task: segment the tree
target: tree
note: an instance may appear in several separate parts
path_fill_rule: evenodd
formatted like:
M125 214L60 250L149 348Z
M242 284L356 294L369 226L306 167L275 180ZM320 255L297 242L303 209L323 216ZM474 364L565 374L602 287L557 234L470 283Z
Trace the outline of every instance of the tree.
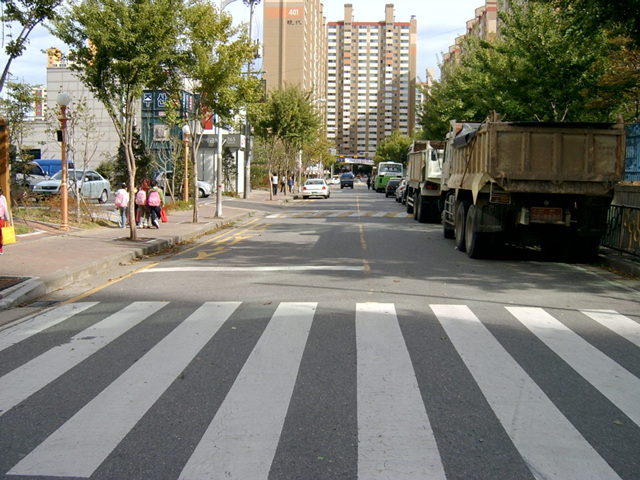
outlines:
M178 0L81 0L69 5L55 23L55 33L62 41L71 46L70 64L81 80L104 105L113 122L123 148L127 164L129 191L134 192L136 173L136 160L133 147L136 106L144 88L174 90L176 66L182 55L177 47L183 31L182 3ZM137 238L135 222L131 222L130 239ZM129 215L133 219L133 203L131 201Z
M406 165L407 157L412 144L412 139L396 130L392 134L391 136L386 138L377 145L374 160L377 164L381 162L399 162Z
M605 28L585 28L583 20L574 15L569 15L550 4L542 2L512 2L510 11L501 13L500 37L483 40L470 36L461 45L462 53L457 63L443 66L441 78L427 94L427 100L422 110L421 121L423 128L420 138L431 139L442 138L448 129L449 120L483 121L490 110L496 110L507 120L570 121L607 121L619 114L623 84L610 81L604 84L607 74L617 75L611 59L621 47ZM594 96L605 92L609 93L609 103L594 103Z
M7 98L0 98L0 117L4 118L11 127L9 138L9 143L16 147L16 153L20 158L24 158L23 152L32 148L23 144L24 139L32 129L32 122L28 121L36 98L33 92L34 86L26 83L16 82L7 82Z
M53 19L57 7L61 5L62 0L2 0L4 13L2 17L3 33L6 29L10 32L13 27L17 26L20 30L16 37L9 33L8 37L11 38L6 44L5 51L7 55L7 59L0 78L0 93L1 93L8 78L12 61L22 55L28 43L28 37L36 26L45 21Z
M250 121L254 130L254 136L260 139L263 145L269 167L269 176L273 172L285 172L293 171L300 151L313 145L319 140L318 134L321 124L320 116L313 103L313 92L305 92L298 86L287 85L283 88L272 90L268 95L267 101L263 104L256 105L250 112Z
M183 75L192 81L191 89L194 96L194 112L187 112L186 121L189 125L191 133L189 137L191 146L190 151L194 172L193 176L194 192L198 192L198 175L196 157L204 133L201 125L208 120L213 120L218 128L229 125L244 106L259 99L260 95L259 82L256 78L242 75L242 67L255 58L255 46L248 35L246 25L233 27L231 15L217 12L210 2L203 0L193 0L184 11L184 29L180 38L182 54L179 67ZM193 221L198 222L198 202L194 202Z
M6 98L0 98L0 118L4 118L10 126L9 130L8 143L11 147L9 154L9 164L13 174L9 181L11 188L11 193L15 198L24 197L29 189L22 185L15 185L16 174L20 173L25 178L32 156L29 151L34 147L23 143L24 139L32 129L32 122L28 121L35 98L32 85L16 82L7 82L8 88Z

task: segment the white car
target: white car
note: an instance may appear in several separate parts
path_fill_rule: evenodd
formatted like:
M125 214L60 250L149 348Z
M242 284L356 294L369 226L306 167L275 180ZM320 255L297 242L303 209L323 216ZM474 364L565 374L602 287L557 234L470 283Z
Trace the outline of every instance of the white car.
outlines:
M80 191L82 197L86 199L97 199L101 203L106 203L109 197L111 190L110 182L95 171L89 170L70 170L68 173L68 195L75 196L76 189ZM62 181L62 171L59 171L49 179L39 182L33 186L32 194L37 197L43 197L59 194Z
M333 185L339 185L340 183L340 175L334 175L329 179L328 184Z
M213 192L213 188L211 184L205 181L198 180L198 192L199 198L205 198L210 196ZM171 181L173 175L172 171L158 173L155 178L157 182L159 187L164 191L167 183ZM181 195L183 185L176 185L176 192L173 193L176 195ZM190 186L192 181L189 179Z
M309 198L313 196L322 196L326 198L330 198L330 189L328 185L324 179L308 179L304 184L302 190L302 194L303 198Z

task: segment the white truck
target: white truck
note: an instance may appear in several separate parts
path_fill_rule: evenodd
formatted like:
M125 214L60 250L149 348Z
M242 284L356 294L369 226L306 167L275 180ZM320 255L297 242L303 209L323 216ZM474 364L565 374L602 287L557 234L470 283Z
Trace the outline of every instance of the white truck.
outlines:
M413 143L408 156L407 171L407 181L405 192L407 213L413 213L414 219L422 223L430 221L438 222L440 218L440 188L442 173L442 166L444 154L444 141L415 140Z
M613 197L615 184L623 178L625 154L625 126L622 119L613 124L585 123L502 122L499 116L493 111L484 123L468 124L452 121L447 139L441 189L442 217L445 238L455 238L456 248L475 259L500 253L506 243L539 247L544 253L569 261L593 261L597 256L601 237L606 226L607 211Z

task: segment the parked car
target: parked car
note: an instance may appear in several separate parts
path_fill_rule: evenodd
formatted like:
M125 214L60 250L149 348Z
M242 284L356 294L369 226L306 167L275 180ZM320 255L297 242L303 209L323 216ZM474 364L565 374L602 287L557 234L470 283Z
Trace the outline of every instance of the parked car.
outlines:
M345 172L347 173L342 173L340 177L340 187L341 189L347 187L354 188L354 177L353 173L349 172Z
M404 178L400 183L396 189L395 196L397 202L401 203L405 203L405 194L407 181Z
M61 170L62 163L61 160L39 159L28 162L26 164L19 162L18 171L15 176L17 185L24 185L31 188L41 181L47 180L53 176L56 173ZM74 163L68 160L67 167L69 171L75 168Z
M172 170L165 172L159 172L155 178L157 182L159 187L164 191L166 191L167 182L170 184L173 174ZM213 188L211 184L206 181L198 180L198 192L199 198L205 198L211 195ZM173 195L177 195L182 192L182 182L179 186L178 184L175 185L176 191ZM189 179L190 188L193 182Z
M101 203L106 203L109 197L111 190L110 182L95 171L89 170L70 170L68 173L68 195L75 196L76 190L80 192L81 196L86 199L96 199ZM33 187L32 192L36 197L45 197L59 194L62 182L62 171L59 171L49 179L39 182Z
M394 196L395 196L396 191L402 179L398 178L390 178L385 188L385 197Z
M313 196L322 196L326 198L330 198L330 189L328 185L324 179L308 179L304 184L302 190L302 194L303 198L309 198Z

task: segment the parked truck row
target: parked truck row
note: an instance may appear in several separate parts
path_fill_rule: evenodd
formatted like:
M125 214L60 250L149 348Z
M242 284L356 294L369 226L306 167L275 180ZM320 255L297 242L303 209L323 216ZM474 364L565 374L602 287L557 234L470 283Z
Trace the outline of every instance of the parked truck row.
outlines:
M452 120L445 142L415 142L409 156L406 196L407 209L420 222L441 220L445 237L454 239L456 248L474 258L492 256L501 251L506 243L538 247L549 255L569 261L592 261L597 257L600 241L606 226L606 215L614 193L614 185L624 177L625 145L625 126L622 120L612 124L587 123L503 122L493 111L483 123L465 123Z

